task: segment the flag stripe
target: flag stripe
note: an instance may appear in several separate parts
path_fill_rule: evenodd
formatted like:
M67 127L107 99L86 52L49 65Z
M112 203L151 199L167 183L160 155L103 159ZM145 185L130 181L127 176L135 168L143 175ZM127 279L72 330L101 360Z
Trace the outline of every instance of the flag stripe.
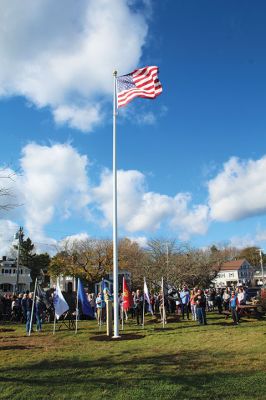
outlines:
M134 91L130 93L124 99L120 101L120 105L124 105L131 101L133 98L137 97L148 98L153 99L157 97L161 92L157 93L158 94L150 93L141 93L138 91Z
M161 93L161 89L159 86L156 90L152 89L146 90L144 91L140 89L132 89L129 91L123 93L120 98L120 101L124 101L126 99L131 96L132 93L136 93L140 95L143 94L146 96L150 96L157 95Z
M158 86L155 90L153 89L146 90L144 91L140 89L132 89L128 91L125 91L120 97L120 102L124 102L126 100L131 97L132 94L136 94L138 96L144 95L144 97L148 97L152 98L158 96L162 91L162 90L161 86Z

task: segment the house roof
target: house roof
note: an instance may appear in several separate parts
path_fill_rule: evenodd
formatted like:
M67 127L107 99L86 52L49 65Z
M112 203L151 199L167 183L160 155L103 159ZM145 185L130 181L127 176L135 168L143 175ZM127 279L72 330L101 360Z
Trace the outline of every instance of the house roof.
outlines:
M220 269L221 271L228 270L237 270L241 269L242 265L246 262L248 261L244 258L245 259L234 260L226 262L222 264L221 263Z

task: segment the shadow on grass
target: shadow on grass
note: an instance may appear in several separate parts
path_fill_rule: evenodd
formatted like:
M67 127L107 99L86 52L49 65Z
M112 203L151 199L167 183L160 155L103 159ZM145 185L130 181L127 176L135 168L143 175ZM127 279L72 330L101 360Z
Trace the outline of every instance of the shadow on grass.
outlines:
M0 351L15 350L22 350L39 349L43 347L41 347L29 345L14 345L12 346L4 346L0 347Z
M54 392L58 395L64 390L83 390L85 383L87 390L91 393L98 393L99 389L104 387L108 395L113 396L119 393L125 393L125 397L118 397L125 399L128 392L133 399L139 389L145 398L163 399L178 398L182 395L182 399L229 399L238 398L240 386L242 398L250 399L254 398L254 394L264 396L266 388L264 374L260 369L249 371L226 371L214 370L215 363L220 359L225 363L234 355L228 351L216 353L214 358L213 353L200 350L194 351L183 351L173 354L164 354L148 356L142 356L131 349L127 355L123 354L123 357L108 353L103 357L93 360L89 356L85 359L71 358L48 360L16 367L6 368L0 376L0 382L10 385L14 385L14 390L17 394L20 389L30 386L33 393L39 398L46 399L43 395L47 389L52 387ZM166 390L163 397L158 397L158 392L162 387Z
M160 327L154 327L154 331L156 332L161 331L172 331L177 329L179 328L168 327L168 326L164 328L162 326Z
M92 336L91 335L90 340L95 341L101 341L99 342L106 341L112 341L110 342L117 341L121 341L136 340L144 338L145 336L143 333L142 335L136 334L126 333L122 333L120 337L120 338L113 339L112 337L108 337L107 335L100 334L102 335L97 334L96 336Z
M14 332L15 330L16 329L8 328L0 328L0 332Z

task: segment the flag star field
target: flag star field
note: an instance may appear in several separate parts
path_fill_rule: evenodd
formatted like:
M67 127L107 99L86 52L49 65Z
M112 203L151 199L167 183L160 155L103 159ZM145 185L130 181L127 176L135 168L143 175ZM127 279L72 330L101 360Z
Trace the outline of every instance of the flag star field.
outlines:
M31 238L37 250L53 253L64 240L83 240L87 238L112 238L112 169L113 71L117 70L118 107L117 114L118 237L129 237L144 247L151 238L189 242L193 246L203 248L213 245L244 247L256 245L266 250L266 50L266 2L258 1L255 6L251 1L169 0L155 2L147 0L82 0L75 2L44 0L10 1L2 0L0 4L0 22L1 26L0 53L2 62L0 66L0 189L9 191L10 196L0 196L0 257L9 253L15 233L21 225L26 236ZM120 92L126 92L126 96L119 100ZM140 88L137 79L143 79Z

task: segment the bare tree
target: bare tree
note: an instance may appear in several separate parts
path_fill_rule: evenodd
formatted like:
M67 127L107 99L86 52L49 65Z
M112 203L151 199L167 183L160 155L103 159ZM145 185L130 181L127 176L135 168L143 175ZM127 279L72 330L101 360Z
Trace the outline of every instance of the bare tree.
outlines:
M13 181L14 183L16 174L8 168L4 168L0 170L0 210L8 211L18 206L18 204L12 202L11 199L15 197L15 196L12 192L10 185L4 184L2 183L7 180L12 181Z

